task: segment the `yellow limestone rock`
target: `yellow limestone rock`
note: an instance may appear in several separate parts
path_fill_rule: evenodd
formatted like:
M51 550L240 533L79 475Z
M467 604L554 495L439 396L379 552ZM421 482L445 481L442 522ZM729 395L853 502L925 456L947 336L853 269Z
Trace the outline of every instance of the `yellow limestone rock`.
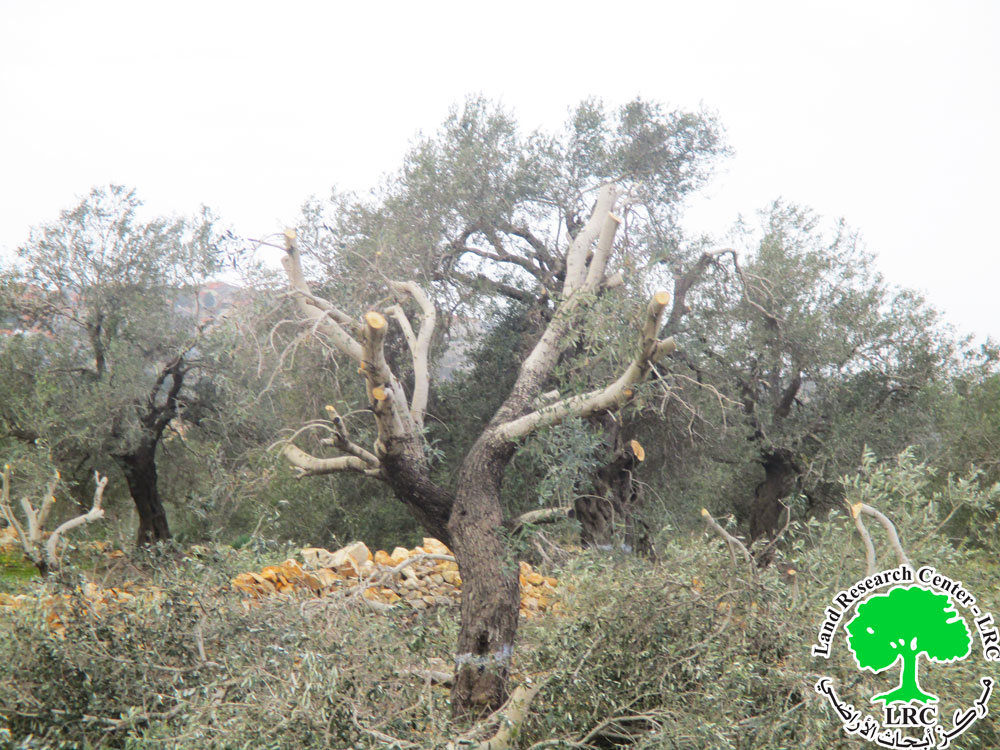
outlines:
M323 548L312 547L305 548L300 551L307 569L313 570L334 567L331 563L334 554Z
M242 574L233 580L233 587L257 598L281 592L308 589L319 595L337 586L350 588L365 584L361 593L368 600L389 605L402 601L416 609L452 603L461 596L462 579L457 564L450 560L411 560L419 554L450 555L450 550L437 539L423 538L423 545L410 550L397 546L391 554L379 549L374 555L363 542L355 542L333 552L320 548L307 548L300 551L306 563L305 568L294 560L288 560L280 565L264 567L260 573L252 572ZM540 575L528 562L520 562L518 570L521 589L520 614L524 617L537 617L544 612L557 610L560 602L555 598L557 579ZM388 569L410 560L391 584L371 586Z
M329 564L323 566L332 568L343 574L359 574L364 563L372 560L372 555L369 549L364 543L359 541L350 544L334 552L329 559Z
M451 555L451 551L440 541L434 538L424 538L422 542L422 546L425 552L432 554L436 554Z
M330 587L344 580L342 576L339 575L332 570L325 568L323 568L316 571L315 575L323 587Z
M397 565L407 559L411 556L411 552L405 548L400 547L396 547L393 551L390 557L393 566Z

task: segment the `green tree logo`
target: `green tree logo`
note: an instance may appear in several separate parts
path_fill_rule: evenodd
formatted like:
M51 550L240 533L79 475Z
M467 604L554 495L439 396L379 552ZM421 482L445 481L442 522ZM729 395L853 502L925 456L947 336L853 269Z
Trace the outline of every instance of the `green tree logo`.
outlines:
M885 594L873 595L858 606L856 615L846 624L848 645L860 668L879 673L902 661L900 683L894 690L872 697L872 702L883 701L887 704L914 701L925 703L938 700L937 696L922 692L918 683L918 657L922 654L932 661L946 663L966 658L971 652L972 638L968 625L952 604L948 596L915 586L895 587Z

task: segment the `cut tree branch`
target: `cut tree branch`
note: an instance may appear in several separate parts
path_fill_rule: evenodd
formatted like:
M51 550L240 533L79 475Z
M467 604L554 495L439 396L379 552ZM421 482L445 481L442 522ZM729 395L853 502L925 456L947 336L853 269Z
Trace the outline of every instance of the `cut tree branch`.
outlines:
M289 279L292 295L300 311L307 320L312 322L315 327L326 335L336 348L357 362L362 361L364 354L362 347L344 328L341 321L345 323L350 320L345 314L336 311L327 303L319 301L311 294L302 269L300 256L296 241L296 233L292 230L285 230L285 246L286 254L282 259L282 264Z
M286 444L282 450L283 455L293 466L299 476L311 476L329 474L344 471L351 471L376 476L380 473L380 469L355 456L343 456L328 458L315 457L292 444Z
M617 380L606 387L558 401L500 425L497 430L498 436L507 441L513 441L524 437L538 428L555 424L570 416L588 417L598 412L617 408L633 395L630 387L642 381L658 358L673 350L675 346L673 339L660 340L656 338L662 319L663 312L671 297L667 292L661 291L655 294L648 307L638 352L623 374Z
M867 504L859 502L850 506L850 512L865 543L866 553L866 561L870 576L875 572L876 563L874 548L869 534L860 519L861 514L870 516L880 523L886 531L890 545L895 553L899 564L914 567L903 548L895 526L889 518L873 507Z
M739 549L747 563L753 568L752 558L747 548L739 539L728 532L715 520L706 508L701 508L701 514L707 525L727 543L733 564L736 564L735 550Z
M101 477L99 473L94 471L95 489L91 510L65 522L55 529L50 536L46 545L46 555L48 563L51 569L59 568L58 543L62 535L81 525L101 519L105 515L102 506L103 494L108 481L108 477Z
M566 277L562 295L567 298L588 280L588 271L587 262L591 247L605 229L608 218L621 194L620 189L611 182L602 186L590 217L574 238L567 252L566 269Z
M108 480L95 471L95 492L92 507L90 511L65 522L52 533L43 548L44 526L54 501L54 493L59 480L58 471L49 486L37 512L27 496L21 499L21 505L28 522L27 532L17 518L10 504L11 482L9 465L5 464L0 479L0 510L13 528L27 558L44 574L58 569L60 563L58 555L58 543L63 534L83 524L101 519L104 514L101 504L104 490Z
M430 375L428 362L430 345L436 322L436 310L427 295L415 282L390 282L391 288L399 294L406 293L416 302L421 311L421 323L416 338L400 306L396 306L401 317L397 318L402 326L405 320L404 334L412 355L414 373L414 389L410 406L411 416L418 429L422 430L429 392Z
M876 556L873 542L870 535L861 518L861 514L862 502L849 507L850 514L859 533L862 538L865 550L866 566L866 576L872 576L876 571Z

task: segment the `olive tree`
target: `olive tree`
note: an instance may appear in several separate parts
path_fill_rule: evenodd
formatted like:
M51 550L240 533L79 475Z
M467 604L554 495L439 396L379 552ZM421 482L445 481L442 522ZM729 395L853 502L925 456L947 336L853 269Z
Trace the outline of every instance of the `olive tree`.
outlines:
M631 399L655 362L676 347L661 331L671 296L647 273L653 253L679 235L675 222L682 198L701 182L713 157L724 151L712 118L633 101L612 115L596 102L586 102L575 111L565 134L521 136L511 117L476 98L450 116L439 136L420 140L382 190L364 202L337 195L328 205L310 204L303 227L286 234L285 268L303 329L316 335L356 367L375 430L349 423L349 414L331 404L326 419L312 424L327 436L310 451L290 440L283 454L304 475L351 471L384 482L427 531L452 546L462 572L463 590L453 707L457 714L484 712L499 705L505 694L518 617L518 568L507 556L501 491L506 469L518 449L533 433L571 418L589 418L615 411ZM523 336L504 356L505 378L491 385L490 408L451 392L449 412L475 411L483 417L464 443L448 445L457 457L441 461L434 438L434 344L439 351L458 348L491 329L491 319L516 304L523 307ZM614 310L615 335L603 368L579 366L570 374L562 366L597 339L583 334L595 321L594 310ZM305 250L315 262L302 263Z
M953 363L954 343L934 312L915 293L890 287L874 268L874 259L843 221L826 232L815 212L778 201L761 214L760 228L740 225L734 233L733 283L705 285L697 290L684 353L685 364L725 395L735 407L728 412L734 427L717 451L730 461L757 464L759 477L744 511L752 538L775 534L784 521L784 501L800 492L816 504L829 504L838 476L856 465L866 444L884 454L897 452L909 444L925 442L933 427L926 403L933 382L947 376Z
M19 331L0 342L3 349L5 387L0 394L0 435L42 447L67 476L109 459L121 469L139 516L138 543L143 544L171 537L158 485L157 450L172 421L179 416L196 422L210 392L202 376L206 362L203 335L208 318L198 292L216 266L218 241L207 213L194 219L141 217L141 203L134 192L119 186L93 189L76 207L63 211L57 221L37 227L17 252L18 261L4 285L4 307L20 322Z

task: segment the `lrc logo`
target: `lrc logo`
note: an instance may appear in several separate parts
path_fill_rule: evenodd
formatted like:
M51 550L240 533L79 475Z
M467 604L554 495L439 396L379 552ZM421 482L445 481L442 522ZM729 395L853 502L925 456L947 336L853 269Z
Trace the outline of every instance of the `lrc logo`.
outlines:
M825 614L812 655L829 659L840 624L845 622L846 642L859 669L881 674L899 665L899 683L895 688L871 697L870 702L883 704L884 721L880 723L873 716L840 699L829 676L818 680L814 689L826 697L843 724L844 731L888 748L945 748L987 714L987 705L996 681L991 677L980 678L982 690L978 699L966 710L955 710L951 727L941 724L938 714L939 697L921 689L918 677L921 656L929 662L945 664L965 660L973 651L973 630L957 608L969 608L986 662L1000 659L992 616L978 608L975 597L960 584L926 566L915 572L911 566L904 565L868 577L836 595ZM920 737L908 734L906 730L922 730Z

